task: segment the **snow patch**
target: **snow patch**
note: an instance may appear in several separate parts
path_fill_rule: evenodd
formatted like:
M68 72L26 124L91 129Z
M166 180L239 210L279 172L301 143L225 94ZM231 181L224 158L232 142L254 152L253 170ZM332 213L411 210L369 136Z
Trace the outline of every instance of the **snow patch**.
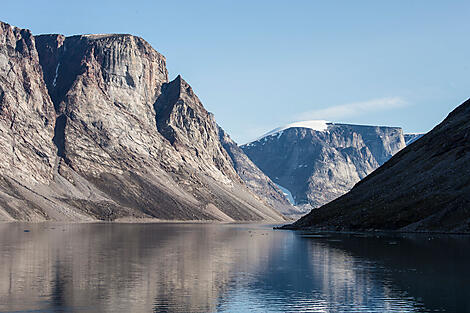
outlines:
M275 183L275 184L282 192L289 202L293 205L295 205L295 201L293 197L291 192L286 188L281 186L280 185Z
M308 121L303 121L291 123L277 128L270 131L258 138L253 141L258 141L264 138L265 142L269 136L277 135L277 139L281 137L283 133L283 131L292 128L304 128L311 129L315 131L318 131L323 132L327 130L328 126L331 122L324 120L312 120Z
M55 74L55 76L53 82L53 87L56 87L57 80L58 76L58 72L60 64L60 63L59 61L56 67Z

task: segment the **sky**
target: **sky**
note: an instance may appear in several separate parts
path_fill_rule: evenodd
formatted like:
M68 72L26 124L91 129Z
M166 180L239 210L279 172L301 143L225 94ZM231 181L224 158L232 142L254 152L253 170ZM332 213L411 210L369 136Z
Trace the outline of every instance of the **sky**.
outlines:
M313 1L247 1L243 0L231 1L140 1L88 1L33 1L15 0L2 3L0 20L19 27L30 29L34 34L57 33L68 35L95 33L130 33L144 38L158 51L166 56L170 80L179 74L190 84L207 109L215 114L217 122L239 143L246 143L274 128L296 121L319 119L333 122L402 127L405 132L427 132L446 117L449 112L470 97L470 1L397 0L391 1Z

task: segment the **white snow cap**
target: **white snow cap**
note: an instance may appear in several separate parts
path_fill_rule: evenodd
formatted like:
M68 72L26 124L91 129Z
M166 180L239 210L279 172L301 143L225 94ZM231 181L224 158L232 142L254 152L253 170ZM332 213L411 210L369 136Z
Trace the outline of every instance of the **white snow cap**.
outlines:
M331 122L324 120L311 120L307 121L303 121L291 123L277 128L272 130L258 138L254 140L257 141L263 138L277 134L280 136L284 130L291 128L306 128L311 129L317 131L326 131L328 127L328 124L331 124Z

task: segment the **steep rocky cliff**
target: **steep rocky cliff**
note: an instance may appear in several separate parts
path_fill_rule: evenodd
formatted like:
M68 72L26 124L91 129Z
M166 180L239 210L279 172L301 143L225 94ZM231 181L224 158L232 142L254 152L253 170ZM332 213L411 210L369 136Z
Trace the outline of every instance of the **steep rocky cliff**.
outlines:
M338 230L372 230L427 231L470 232L470 101L469 99L448 115L446 119L431 131L399 152L387 162L357 184L349 193L313 211L289 227L294 228L316 228Z
M273 131L254 142L241 146L243 150L256 165L276 183L290 191L297 205L304 205L307 209L311 207L318 207L340 196L348 191L360 180L386 161L395 153L405 146L402 129L394 127L384 127L336 124L323 121L309 121L291 124Z
M54 134L55 115L53 103L48 95L44 81L34 38L30 31L13 27L7 24L0 23L0 152L2 156L0 160L0 220L33 220L46 218L47 204L42 197L37 195L34 190L37 186L49 183L53 178L54 165L56 157L56 149L52 141ZM46 210L40 209L40 205L46 205ZM28 210L23 209L28 206Z
M40 182L47 182L52 178L53 166L55 158L55 147L50 139L53 135L55 114L53 105L48 95L42 76L42 72L34 38L30 31L11 27L6 24L0 23L0 152L2 156L0 163L0 173L13 177L26 183L34 184Z
M217 125L212 115L206 111L188 84L179 76L169 83L165 58L139 37L117 34L72 36L52 35L32 36L30 32L1 23L0 85L1 91L1 139L7 156L0 166L0 220L107 220L145 218L192 220L261 220L278 221L284 218L260 197L251 192L237 173L229 156L219 141Z

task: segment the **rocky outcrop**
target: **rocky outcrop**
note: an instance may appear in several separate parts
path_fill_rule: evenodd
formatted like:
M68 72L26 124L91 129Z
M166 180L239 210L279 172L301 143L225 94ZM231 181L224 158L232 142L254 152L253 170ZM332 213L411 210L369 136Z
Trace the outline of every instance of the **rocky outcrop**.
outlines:
M219 140L217 124L214 117L211 113L207 112L200 101L194 93L191 87L179 75L175 80L167 84L164 84L162 88L162 94L155 103L157 129L162 135L182 156L186 164L190 164L196 169L224 182L236 181L240 179L236 173L230 161L230 158L222 146Z
M153 153L157 154L162 141L155 131L155 115L152 105L160 94L161 85L167 81L167 75L164 58L142 39L128 35L98 35L76 36L68 38L58 35L45 35L36 38L41 63L44 67L45 79L59 118L56 129L56 137L64 137L64 142L57 139L59 148L63 144L64 160L75 170L83 174L94 174L102 172L119 172L124 168L132 167L132 162L128 162L127 158L146 159L151 167L149 155Z
M228 153L233 163L233 166L240 177L252 191L277 210L286 216L291 217L299 217L303 212L290 203L282 191L276 186L274 182L261 171L248 157L243 151L230 137L223 129L219 127L219 137L223 147Z
M8 157L1 166L0 195L0 219L35 220L106 220L152 218L168 220L217 220L221 221L256 220L278 221L284 218L271 207L251 192L236 172L227 153L219 141L217 126L212 115L206 111L188 84L180 76L168 83L166 59L141 38L122 34L72 36L52 35L32 36L28 31L1 24L3 30L0 39L7 43L2 48L2 102L2 137ZM19 170L11 170L13 163Z
M348 191L358 182L387 160L394 154L405 146L402 129L394 127L365 126L330 123L322 121L309 121L292 124L287 127L279 128L258 140L241 147L253 162L276 183L290 191L297 205L307 209L320 206L342 195Z
M316 228L336 230L377 230L470 232L470 100L468 100L448 115L446 119L431 131L395 155L387 162L357 184L351 191L334 201L315 210L288 227L295 228Z

